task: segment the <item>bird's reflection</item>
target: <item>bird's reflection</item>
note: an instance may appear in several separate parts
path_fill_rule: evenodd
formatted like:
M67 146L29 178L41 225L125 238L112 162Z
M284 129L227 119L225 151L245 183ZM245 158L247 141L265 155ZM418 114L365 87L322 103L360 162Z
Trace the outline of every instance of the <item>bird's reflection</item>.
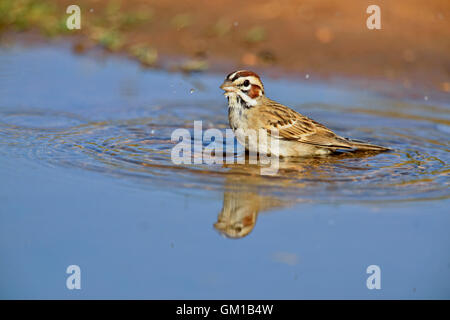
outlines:
M235 188L224 192L223 203L223 207L218 216L217 222L214 225L215 229L219 231L222 234L230 238L242 238L249 234L255 226L258 214L263 211L282 206L283 202L279 199L275 197L262 195L257 192L251 191L244 188Z
M280 161L277 175L268 177L260 175L260 167L256 165L242 164L224 165L229 168L225 181L223 200L223 206L214 225L215 229L228 238L238 239L248 236L254 229L259 213L288 206L296 202L301 202L300 198L285 197L282 191L294 187L297 191L302 188L307 189L308 184L320 177L321 182L333 183L333 169L339 161L342 165L342 160L352 158L368 158L376 153L340 154L332 156L297 159L285 159ZM279 190L278 196L274 194L273 189Z

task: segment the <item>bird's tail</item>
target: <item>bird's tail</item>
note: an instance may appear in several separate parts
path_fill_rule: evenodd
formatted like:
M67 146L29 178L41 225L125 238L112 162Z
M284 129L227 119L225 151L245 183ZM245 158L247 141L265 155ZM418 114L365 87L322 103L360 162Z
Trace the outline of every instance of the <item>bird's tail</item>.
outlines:
M368 143L363 141L356 140L350 139L346 139L349 144L350 142L351 147L357 150L364 151L378 151L382 152L383 151L387 151L392 150L392 149L385 147Z

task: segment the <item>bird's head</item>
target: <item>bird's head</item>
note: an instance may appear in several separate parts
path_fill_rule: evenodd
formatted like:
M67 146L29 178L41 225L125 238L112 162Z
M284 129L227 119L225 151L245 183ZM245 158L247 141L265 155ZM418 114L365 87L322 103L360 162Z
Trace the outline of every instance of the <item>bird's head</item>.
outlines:
M228 97L234 97L241 98L247 105L253 106L257 104L258 99L264 95L264 88L259 76L255 73L251 71L245 70L240 70L229 74L225 79L224 83L219 87L225 91L224 95Z

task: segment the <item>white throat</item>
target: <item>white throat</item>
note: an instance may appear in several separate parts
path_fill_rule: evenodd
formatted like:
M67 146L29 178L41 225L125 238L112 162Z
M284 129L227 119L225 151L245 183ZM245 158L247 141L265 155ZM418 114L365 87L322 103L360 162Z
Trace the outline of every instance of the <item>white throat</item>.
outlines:
M229 106L231 107L235 107L235 105L240 104L238 100L238 98L241 98L246 105L250 106L254 106L257 104L257 100L255 99L253 99L243 93L239 91L237 92L226 92L225 95L226 96L229 98Z

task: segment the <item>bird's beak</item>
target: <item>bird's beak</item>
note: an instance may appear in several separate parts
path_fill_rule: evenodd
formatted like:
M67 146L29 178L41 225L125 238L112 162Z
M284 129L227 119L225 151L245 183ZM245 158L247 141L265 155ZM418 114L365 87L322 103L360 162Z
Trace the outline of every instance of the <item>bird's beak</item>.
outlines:
M228 92L232 92L236 91L236 89L232 82L228 80L225 80L221 86L219 87L227 93Z

